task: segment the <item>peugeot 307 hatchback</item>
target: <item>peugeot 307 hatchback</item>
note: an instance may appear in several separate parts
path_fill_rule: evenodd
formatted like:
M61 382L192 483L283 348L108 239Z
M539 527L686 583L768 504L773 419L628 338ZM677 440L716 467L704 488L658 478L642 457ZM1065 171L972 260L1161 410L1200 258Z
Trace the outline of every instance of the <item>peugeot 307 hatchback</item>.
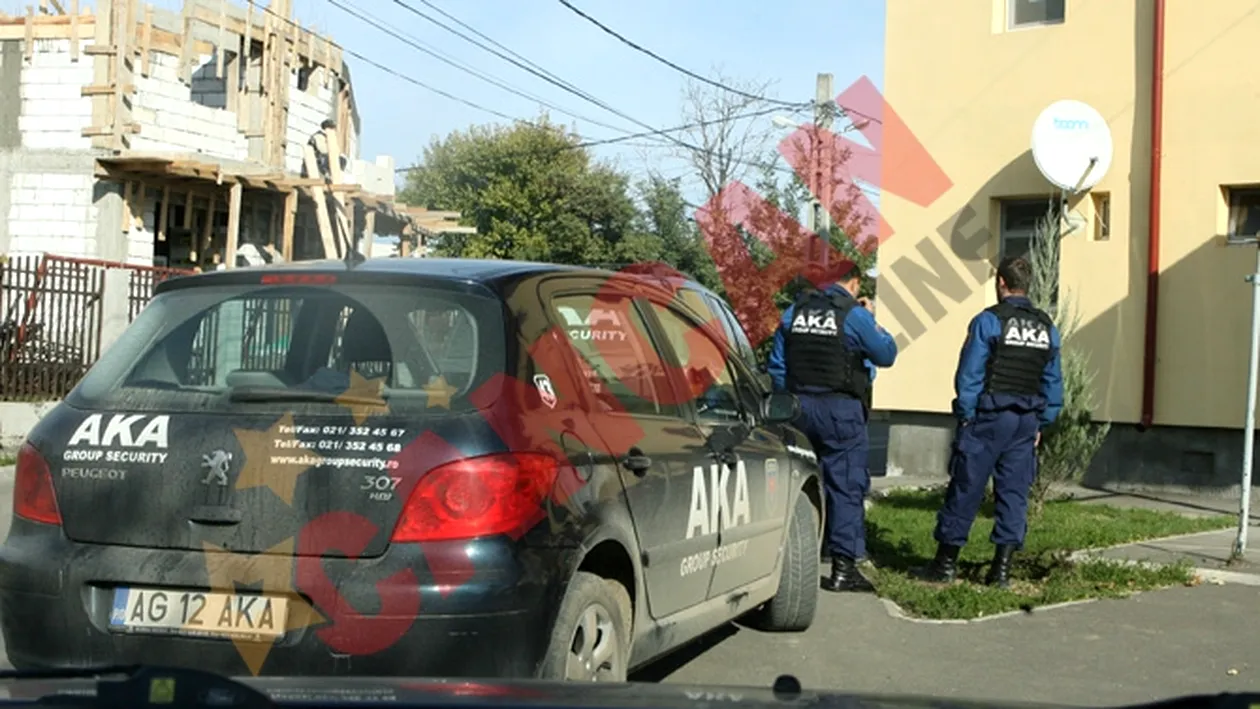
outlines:
M793 396L766 393L745 335L724 303L695 283L553 265L471 260L381 259L358 264L315 262L230 270L170 280L68 397L38 424L17 457L12 530L0 552L0 621L9 658L18 669L128 663L189 665L231 674L339 674L623 680L627 672L739 616L768 630L803 631L815 616L822 511L816 461L804 437L788 425L800 409Z

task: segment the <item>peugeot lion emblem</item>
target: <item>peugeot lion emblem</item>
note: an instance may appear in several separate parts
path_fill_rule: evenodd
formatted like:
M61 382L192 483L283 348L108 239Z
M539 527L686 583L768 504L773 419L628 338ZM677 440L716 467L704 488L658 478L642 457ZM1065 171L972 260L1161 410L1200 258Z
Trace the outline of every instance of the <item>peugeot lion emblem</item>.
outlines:
M201 481L203 485L217 484L222 487L229 485L228 472L232 458L232 454L222 450L217 450L212 453L203 455L202 467L207 470L205 477Z

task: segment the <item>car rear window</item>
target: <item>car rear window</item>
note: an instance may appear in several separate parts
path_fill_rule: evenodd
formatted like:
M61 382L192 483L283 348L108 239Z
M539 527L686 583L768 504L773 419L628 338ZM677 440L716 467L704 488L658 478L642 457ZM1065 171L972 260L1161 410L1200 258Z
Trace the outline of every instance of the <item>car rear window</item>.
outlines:
M436 288L362 285L256 287L235 285L177 289L157 295L92 369L72 394L71 404L105 409L199 411L244 407L279 408L290 411L339 405L320 396L382 392L392 413L430 413L469 407L468 395L504 368L506 357L502 306L495 298Z

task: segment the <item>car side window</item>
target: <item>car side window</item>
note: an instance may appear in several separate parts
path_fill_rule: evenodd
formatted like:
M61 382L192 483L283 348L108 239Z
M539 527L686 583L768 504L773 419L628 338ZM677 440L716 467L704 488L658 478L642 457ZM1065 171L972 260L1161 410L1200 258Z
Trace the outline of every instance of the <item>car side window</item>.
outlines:
M670 308L652 302L652 306L668 342L675 353L688 384L691 388L690 394L696 405L698 417L702 420L724 422L744 420L744 412L734 374L723 352L723 348L701 329Z
M755 352L742 326L729 307L716 298L708 297L709 303L715 314L719 315L723 322L734 349L751 371L757 371L758 365Z
M582 376L596 400L608 412L622 411L640 415L668 415L676 413L677 407L660 403L671 399L666 393L669 384L663 360L653 345L642 317L630 298L616 295L563 295L553 299L554 321L563 327L569 341L578 355L579 365L583 368Z

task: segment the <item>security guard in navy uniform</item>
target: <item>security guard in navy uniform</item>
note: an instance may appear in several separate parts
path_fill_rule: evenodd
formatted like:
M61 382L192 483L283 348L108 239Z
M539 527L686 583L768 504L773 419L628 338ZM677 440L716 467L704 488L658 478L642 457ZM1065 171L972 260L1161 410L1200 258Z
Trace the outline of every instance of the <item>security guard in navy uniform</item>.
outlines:
M826 498L827 541L832 562L831 574L822 584L829 591L870 591L874 589L856 566L865 556L865 497L869 489L867 418L871 403L871 378L868 366L892 367L898 351L894 338L877 325L869 303L856 299L860 282L857 266L847 261L814 281L832 282L822 288L807 288L785 312L775 336L767 368L777 390L785 390L799 396L802 412L795 425L808 436L821 462Z
M997 270L998 304L981 312L971 321L956 372L956 398L952 406L958 421L946 499L938 514L934 535L939 551L925 573L929 580L946 583L955 579L957 559L984 498L987 482L992 475L996 500L995 525L990 538L997 550L985 581L991 585L1006 587L1013 553L1023 547L1027 525L1027 498L1036 474L1036 450L1043 430L1055 421L1063 405L1059 333L1049 315L1033 306L1026 293L1032 276L1030 264L1023 258L1004 258Z

